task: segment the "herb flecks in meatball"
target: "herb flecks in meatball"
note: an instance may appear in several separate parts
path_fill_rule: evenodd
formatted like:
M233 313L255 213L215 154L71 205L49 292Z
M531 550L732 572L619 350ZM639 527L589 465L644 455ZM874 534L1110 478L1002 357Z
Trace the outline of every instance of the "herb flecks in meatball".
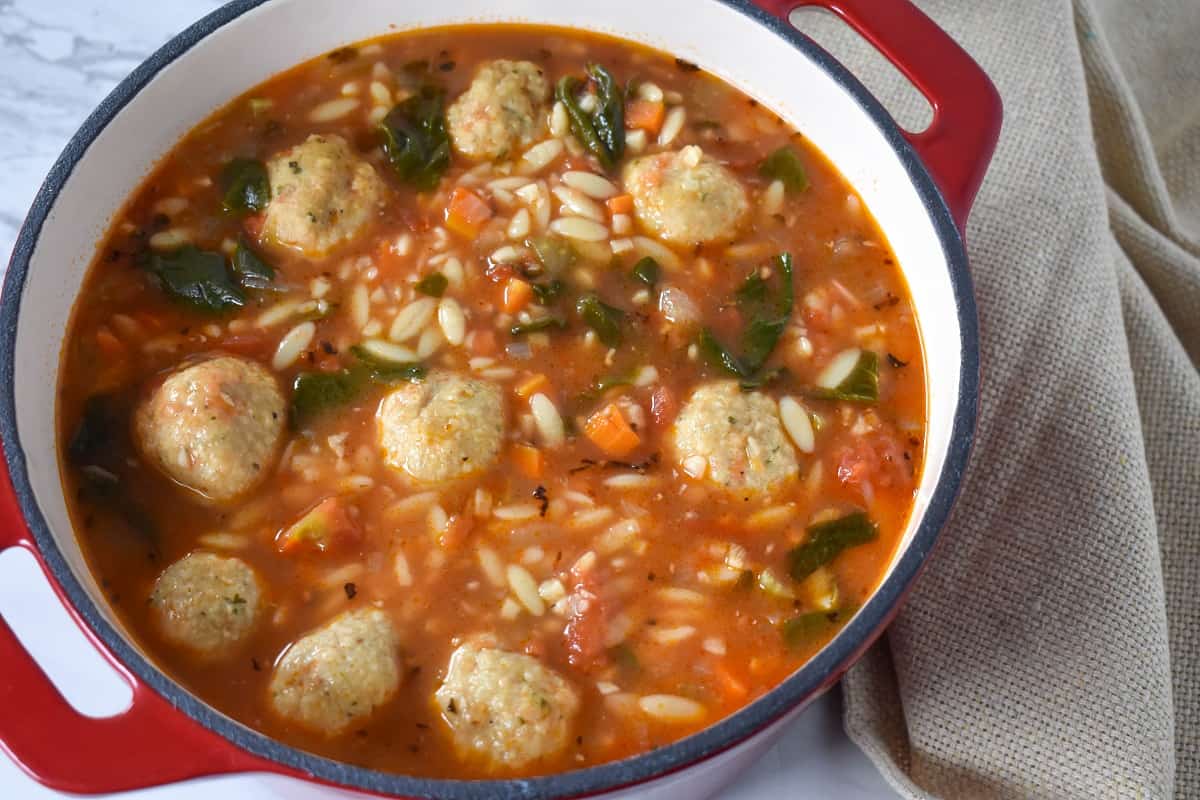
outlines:
M385 613L374 607L343 614L292 644L280 658L269 687L271 707L281 716L309 730L329 736L335 736L372 715L377 708L390 700L399 688L402 677L397 651L399 645L396 631Z
M702 385L694 391L679 413L674 426L674 449L677 461L688 474L703 477L731 491L763 492L774 488L797 475L798 467L794 451L783 430L776 403L772 398L759 392L743 392L736 381L722 381Z
M447 121L454 148L465 157L478 160L494 160L512 157L516 151L532 144L544 132L550 87L540 68L529 61L513 61L500 59L482 64L467 91L457 98L447 111Z
M449 372L434 372L423 382L404 385L388 394L381 403L377 416L380 440L386 463L420 482L438 482L462 477L482 471L493 465L499 456L505 428L504 405L500 388L491 382L468 378Z
M691 145L674 152L666 152L640 157L630 162L623 171L624 186L633 197L635 214L642 224L668 242L686 246L733 239L746 217L749 205L745 188L731 171L703 153L698 146Z
M378 214L384 199L385 186L373 167L354 152L342 137L331 135L310 135L303 143L278 154L267 163L272 195L265 214L262 236L266 241L293 248L310 257L321 257L354 238Z
M156 582L149 598L150 607L162 635L171 642L191 650L207 658L227 657L232 654L254 629L258 620L261 593L259 580L253 569L240 559L199 552L190 554L167 568Z
M285 420L285 402L275 376L256 362L232 356L221 356L189 365L168 376L137 409L134 420L134 436L144 456L176 482L201 494L208 502L221 503L231 501L257 485L274 463Z
M452 653L445 680L434 696L457 747L464 755L481 759L499 767L518 768L559 753L569 743L581 702L577 690L560 675L531 656L465 644Z

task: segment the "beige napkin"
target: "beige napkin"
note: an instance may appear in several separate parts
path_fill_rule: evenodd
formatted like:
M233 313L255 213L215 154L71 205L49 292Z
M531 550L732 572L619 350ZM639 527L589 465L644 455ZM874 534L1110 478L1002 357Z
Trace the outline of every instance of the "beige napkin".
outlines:
M969 222L968 241L982 321L983 393L979 435L961 498L943 540L893 627L844 681L847 730L903 796L911 798L1200 798L1200 336L1200 0L927 0L920 5L983 65L1002 93L1006 117L998 150ZM847 63L904 119L914 115L901 81L864 58L865 45L829 19L801 24Z

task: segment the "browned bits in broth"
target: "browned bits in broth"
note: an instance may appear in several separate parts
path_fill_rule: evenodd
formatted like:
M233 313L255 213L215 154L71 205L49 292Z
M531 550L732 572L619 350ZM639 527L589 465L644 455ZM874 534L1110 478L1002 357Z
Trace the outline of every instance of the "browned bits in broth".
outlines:
M91 566L127 627L166 672L215 708L289 744L349 763L416 775L469 778L552 773L638 754L707 727L771 690L836 634L880 580L911 513L926 433L923 355L909 292L887 242L857 195L821 155L773 113L692 63L617 40L561 30L495 25L406 33L346 47L281 74L222 108L169 152L117 217L89 271L63 351L59 403L61 467L74 521Z

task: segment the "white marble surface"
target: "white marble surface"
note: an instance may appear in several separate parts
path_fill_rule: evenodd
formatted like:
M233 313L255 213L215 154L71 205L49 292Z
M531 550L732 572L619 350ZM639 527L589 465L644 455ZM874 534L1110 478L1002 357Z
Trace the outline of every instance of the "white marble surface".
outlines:
M112 87L154 49L191 22L221 4L211 0L0 0L0 265L6 265L19 226L46 172L83 119ZM840 701L835 691L812 706L763 760L722 795L722 800L837 798L844 800L877 800L894 796L866 758L847 740L840 726ZM27 555L15 552L0 556L0 611L64 692L80 708L95 716L115 712L126 702L129 694L73 626ZM249 775L215 778L119 796L147 800L190 800L220 795L224 800L259 798L301 798L315 800L330 796L328 790L278 777ZM9 760L0 755L0 798L16 800L64 797L31 781Z

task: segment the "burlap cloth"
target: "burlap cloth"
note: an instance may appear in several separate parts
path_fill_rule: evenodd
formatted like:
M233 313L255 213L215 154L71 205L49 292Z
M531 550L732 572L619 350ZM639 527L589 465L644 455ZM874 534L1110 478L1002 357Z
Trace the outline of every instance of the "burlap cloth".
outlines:
M846 729L904 798L1200 798L1200 339L1200 0L928 0L919 4L981 63L998 86L1006 108L998 150L969 222L968 240L982 323L983 392L978 438L961 498L943 540L893 627L844 681ZM800 24L865 78L867 85L903 118L912 115L899 80L868 64L862 43L835 21L818 20Z

